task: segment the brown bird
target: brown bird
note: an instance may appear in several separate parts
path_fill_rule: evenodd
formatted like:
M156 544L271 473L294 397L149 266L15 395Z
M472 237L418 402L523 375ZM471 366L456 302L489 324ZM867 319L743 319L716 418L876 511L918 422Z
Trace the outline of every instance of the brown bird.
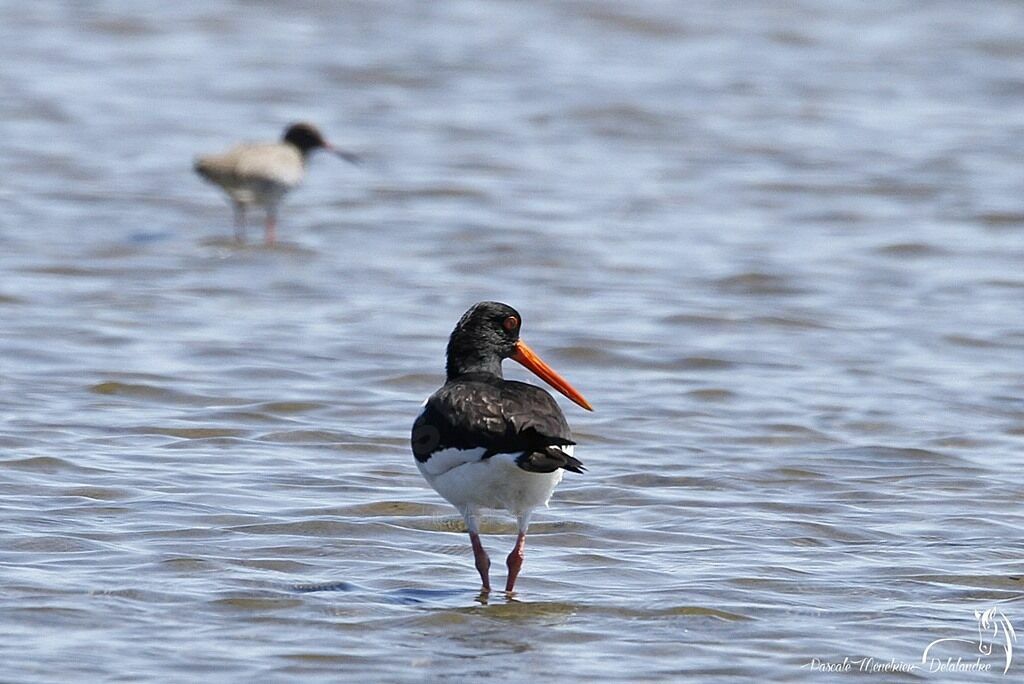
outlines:
M308 123L294 123L286 129L279 143L245 143L237 145L223 153L200 156L195 160L194 169L200 176L223 189L230 199L234 209L236 238L241 241L245 236L247 207L254 205L262 207L266 210L265 242L272 245L275 240L278 205L286 194L302 182L308 156L315 150L324 149L353 164L360 162L357 155L334 147L327 142L316 127Z

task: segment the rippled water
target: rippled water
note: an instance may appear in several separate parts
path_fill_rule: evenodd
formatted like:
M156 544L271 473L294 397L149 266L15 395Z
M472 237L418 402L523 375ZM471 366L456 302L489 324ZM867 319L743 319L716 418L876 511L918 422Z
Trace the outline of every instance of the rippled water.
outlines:
M975 610L997 607L1024 631L1024 477L1024 205L1024 10L1018 3L656 2L233 3L7 3L0 6L0 313L0 493L0 658L13 681L306 679L312 676L405 681L548 676L569 680L831 680L810 663L856 658L917 662L929 641L976 636ZM566 405L588 473L568 477L532 527L517 595L481 597L460 518L419 478L406 439L420 402L441 383L445 337L464 308L482 298L505 300L524 313L524 338L589 397L595 414ZM310 119L367 160L359 170L322 157L283 210L278 247L233 245L227 203L190 172L191 157L241 139L272 138L291 119ZM514 526L498 514L487 520L485 543L499 561L512 545ZM881 674L874 681L1001 678L998 643L991 673ZM976 658L976 645L947 643L943 655Z

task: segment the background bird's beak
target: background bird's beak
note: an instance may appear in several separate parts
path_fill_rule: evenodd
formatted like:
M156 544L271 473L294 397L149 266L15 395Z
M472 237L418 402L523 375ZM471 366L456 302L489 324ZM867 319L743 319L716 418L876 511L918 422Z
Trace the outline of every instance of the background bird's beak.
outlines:
M511 358L528 369L572 401L587 410L592 411L592 407L584 397L564 379L549 366L520 339L516 344L516 348Z
M334 147L333 145L327 144L324 148L329 152L354 165L358 165L361 163L361 159L357 154Z

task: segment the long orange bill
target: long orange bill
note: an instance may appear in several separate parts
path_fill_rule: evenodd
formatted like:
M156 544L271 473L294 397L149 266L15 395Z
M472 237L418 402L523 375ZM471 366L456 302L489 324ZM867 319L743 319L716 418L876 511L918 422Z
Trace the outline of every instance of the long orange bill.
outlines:
M589 411L593 410L588 401L574 388L548 365L520 339L516 344L516 349L511 358L521 364L546 382L569 399L580 406Z

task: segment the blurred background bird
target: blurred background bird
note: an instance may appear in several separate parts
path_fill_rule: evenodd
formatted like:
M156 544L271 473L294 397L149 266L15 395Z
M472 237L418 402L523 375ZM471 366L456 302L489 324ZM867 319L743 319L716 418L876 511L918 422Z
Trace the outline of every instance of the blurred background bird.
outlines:
M225 152L200 156L195 160L194 169L200 176L224 190L231 200L234 210L235 236L240 241L245 239L247 209L251 206L259 206L265 210L265 241L267 245L275 243L278 205L286 194L302 182L309 156L316 150L324 149L353 164L359 163L359 156L335 147L326 141L321 133L314 125L307 123L294 123L285 130L280 142L248 143L238 144Z

